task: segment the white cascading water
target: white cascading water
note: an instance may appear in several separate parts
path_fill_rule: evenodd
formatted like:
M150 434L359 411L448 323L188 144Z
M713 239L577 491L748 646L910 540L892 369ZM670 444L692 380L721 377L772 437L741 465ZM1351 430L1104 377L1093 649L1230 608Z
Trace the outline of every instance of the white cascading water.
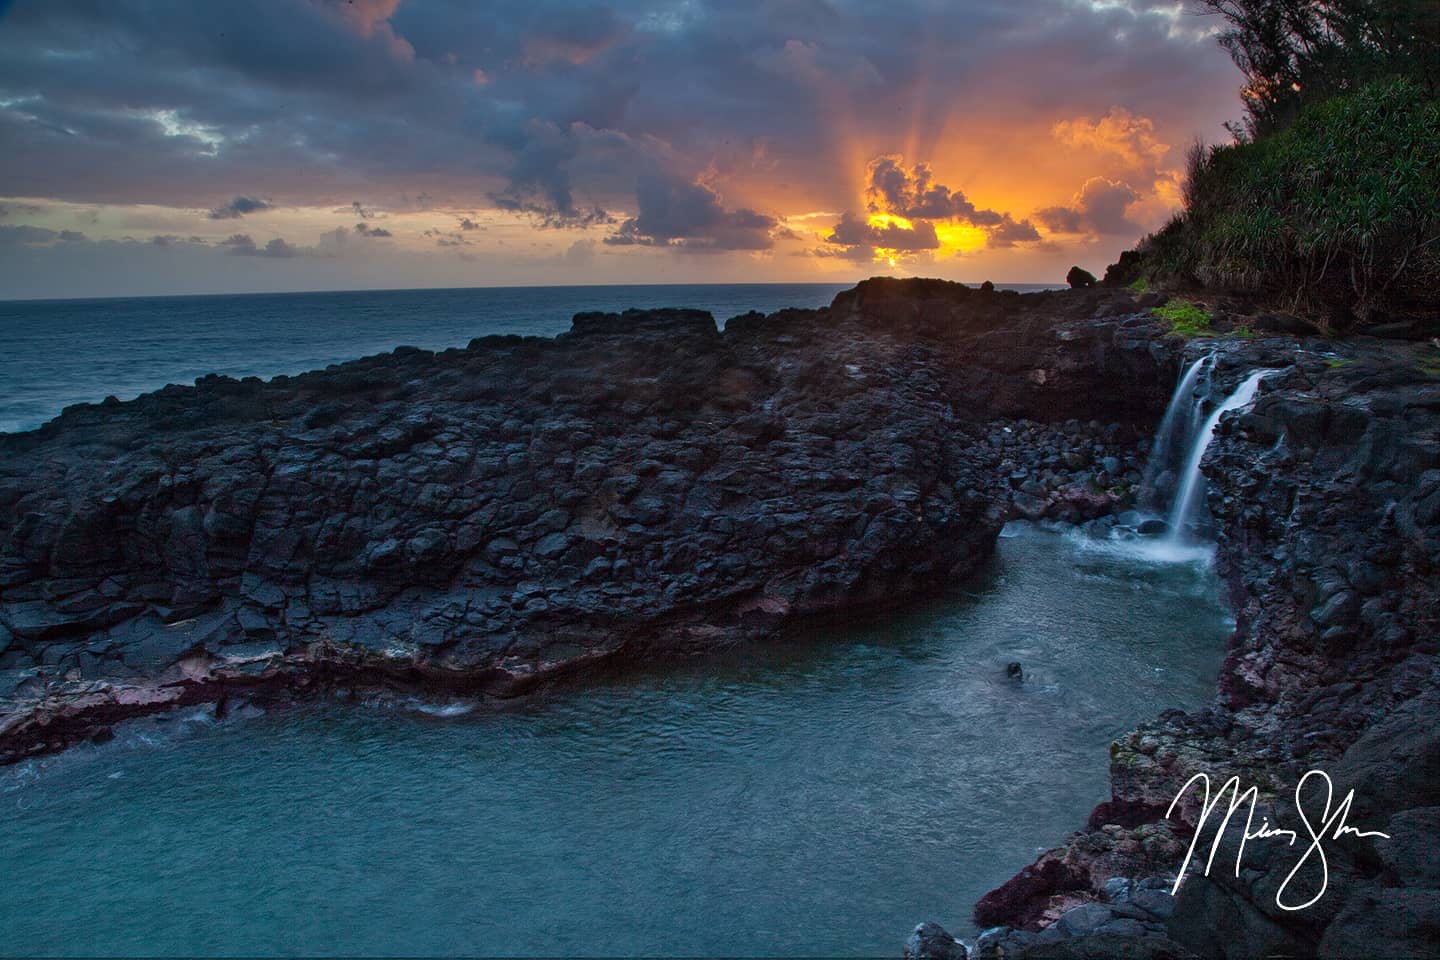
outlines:
M1173 449L1177 442L1185 442L1190 438L1196 425L1203 400L1194 395L1204 369L1213 362L1214 353L1210 353L1198 358L1186 367L1168 405L1158 428L1140 487L1142 507L1154 505L1157 494L1156 485L1161 474L1167 469L1173 458Z
M1204 506L1204 476L1201 470L1201 463L1221 418L1225 414L1247 405L1253 401L1262 379L1274 371L1259 370L1251 373L1222 404L1215 409L1194 436L1180 479L1180 483L1168 517L1168 537L1173 543L1184 539L1198 512Z

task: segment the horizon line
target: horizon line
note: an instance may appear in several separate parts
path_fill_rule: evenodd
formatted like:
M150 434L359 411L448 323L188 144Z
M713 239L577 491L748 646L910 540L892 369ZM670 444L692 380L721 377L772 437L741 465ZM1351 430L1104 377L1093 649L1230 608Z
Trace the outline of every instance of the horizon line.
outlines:
M581 289L616 287L732 287L771 286L830 286L853 287L868 279L927 280L941 280L976 288L986 281L975 282L952 280L940 277L908 276L900 278L882 273L851 281L794 280L790 281L664 282L610 282L575 284L481 284L465 286L361 287L296 290L223 291L196 293L121 294L74 297L50 296L0 298L0 304L121 300L262 296L292 296L357 293L407 293L474 290ZM990 281L998 288L1023 286L1065 289L1065 284L1028 281Z

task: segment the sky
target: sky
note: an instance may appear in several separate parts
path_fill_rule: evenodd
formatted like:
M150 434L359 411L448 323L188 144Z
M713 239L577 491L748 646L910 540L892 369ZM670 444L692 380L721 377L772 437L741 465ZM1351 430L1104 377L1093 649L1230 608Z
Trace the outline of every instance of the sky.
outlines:
M1212 37L1220 24L1179 4L1140 0L312 0L18 0L0 3L0 299L284 290L602 283L852 281L877 274L935 276L974 282L1058 282L1073 263L1098 272L1175 211L1187 146L1228 139L1222 124L1240 114L1238 73Z

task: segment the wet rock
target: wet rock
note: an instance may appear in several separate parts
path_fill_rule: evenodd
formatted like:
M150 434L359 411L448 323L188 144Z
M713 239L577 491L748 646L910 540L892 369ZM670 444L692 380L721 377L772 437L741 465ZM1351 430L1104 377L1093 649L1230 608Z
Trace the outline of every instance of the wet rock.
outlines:
M1122 955L1153 936L1132 925L1162 924L1172 948L1206 956L1337 955L1387 951L1420 955L1440 949L1440 936L1424 908L1437 880L1427 861L1406 851L1428 848L1440 826L1432 812L1440 803L1440 755L1435 734L1440 698L1434 687L1440 648L1417 638L1440 635L1440 496L1433 437L1440 426L1440 390L1423 380L1397 346L1374 342L1347 343L1337 364L1332 343L1278 348L1256 341L1223 348L1216 374L1222 391L1256 367L1277 369L1249 412L1222 420L1204 463L1218 543L1216 563L1236 605L1237 631L1221 673L1219 703L1194 715L1171 710L1114 743L1111 770L1112 799L1094 809L1088 832L1078 833L982 900L981 922L1031 927L1039 940L1009 940L1010 956L1045 955L1051 941L1083 955ZM1273 897L1293 863L1283 845L1251 843L1239 878L1218 869L1211 878L1190 878L1174 898L1165 882L1125 880L1144 872L1174 872L1196 808L1183 804L1173 828L1163 819L1173 797L1190 775L1205 771L1217 784L1232 774L1257 787L1269 817L1296 816L1278 807L1307 769L1328 771L1340 792L1356 788L1349 823L1406 837L1404 846L1377 839L1329 845L1331 887L1324 899L1301 915L1280 910ZM1105 901L1114 916L1067 932L1053 919L1089 900ZM1124 516L1126 524L1153 534L1164 530ZM1237 851L1227 845L1216 859L1233 861Z
M909 960L967 960L967 952L964 946L957 941L943 928L934 922L924 922L917 926L904 945L903 956Z
M1333 960L1361 956L1383 960L1435 956L1437 933L1440 928L1440 892L1435 889L1403 889L1376 889L1350 898L1341 912L1328 925L1315 953L1318 957Z

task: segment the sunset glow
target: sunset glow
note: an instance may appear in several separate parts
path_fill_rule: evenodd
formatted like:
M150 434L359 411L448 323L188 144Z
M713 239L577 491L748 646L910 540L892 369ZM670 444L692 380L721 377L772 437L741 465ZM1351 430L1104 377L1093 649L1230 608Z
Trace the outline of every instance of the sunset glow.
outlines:
M983 230L967 224L946 223L948 224L937 224L936 231L941 243L941 256L953 256L979 250L986 246L987 236Z
M976 5L939 14L924 4L873 5L833 0L822 19L756 0L727 4L610 0L581 16L559 0L487 4L484 12L438 0L267 0L254 10L228 4L154 23L138 0L67 13L69 4L20 0L0 16L0 143L6 147L0 201L0 297L223 290L598 282L852 280L884 267L968 280L1055 281L1074 262L1097 268L1164 220L1176 206L1184 143L1220 137L1234 110L1234 76L1207 23L1149 3ZM983 44L966 25L973 16L987 20Z

